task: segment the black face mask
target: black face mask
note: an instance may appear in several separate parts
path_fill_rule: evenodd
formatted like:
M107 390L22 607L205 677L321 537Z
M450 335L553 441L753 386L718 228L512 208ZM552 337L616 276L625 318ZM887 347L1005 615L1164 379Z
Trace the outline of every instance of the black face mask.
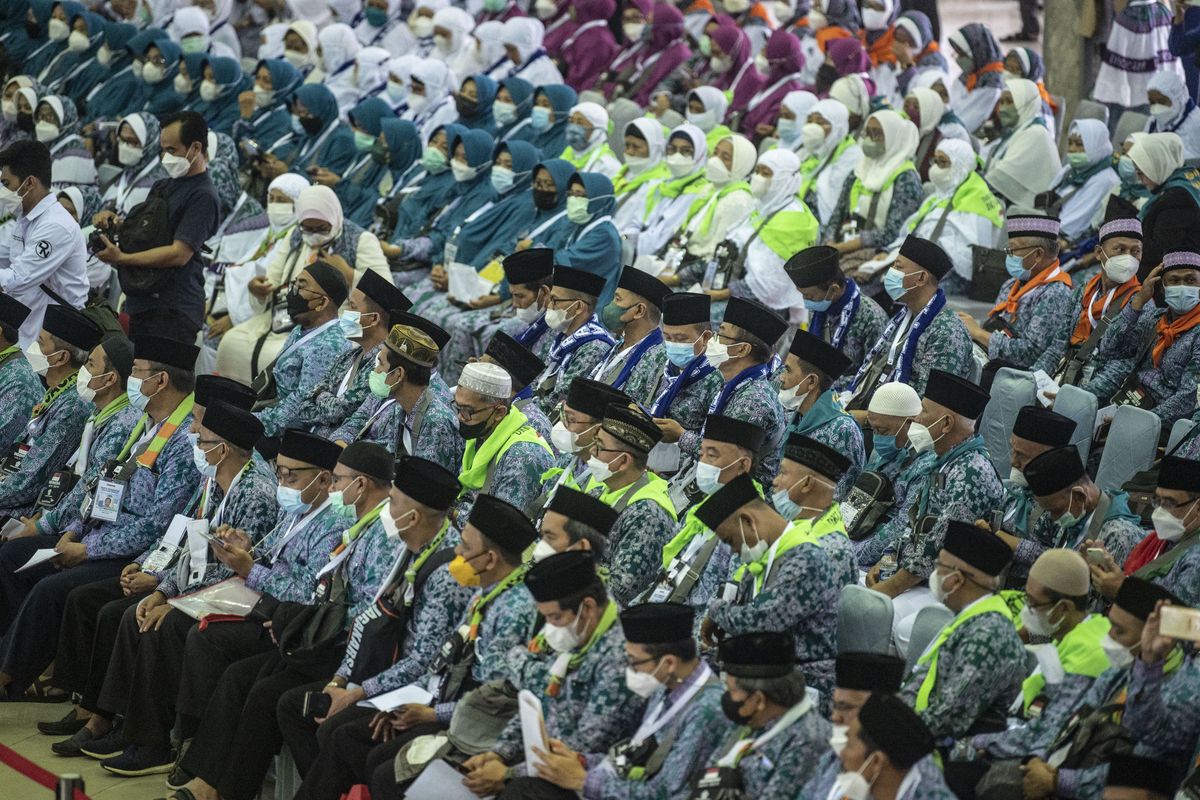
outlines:
M455 102L458 113L462 117L472 117L476 115L478 107L478 102L462 96L463 95L455 95Z
M745 702L740 703L734 700L728 690L721 696L721 707L725 716L736 725L741 726L748 725L753 715L743 715L739 709Z
M818 68L815 79L817 92L821 94L826 94L833 83L841 77L837 70L833 65L827 64L823 64Z
M34 134L35 130L35 123L32 113L19 112L17 117L16 124L18 129L30 134Z
M471 424L465 424L458 421L458 431L461 437L465 440L470 440L475 439L482 435L486 430L491 421L491 415L480 422Z
M37 22L26 19L24 23L27 36L32 39L39 39L42 35L42 30L41 25Z
M291 288L286 297L287 308L289 315L294 322L298 322L298 317L312 310L309 306L309 301L300 294L299 289Z
M533 197L535 205L538 209L547 211L555 208L557 199L557 191L549 191L533 189Z
M315 136L321 131L323 124L319 118L311 117L301 117L300 120L301 125L309 136Z

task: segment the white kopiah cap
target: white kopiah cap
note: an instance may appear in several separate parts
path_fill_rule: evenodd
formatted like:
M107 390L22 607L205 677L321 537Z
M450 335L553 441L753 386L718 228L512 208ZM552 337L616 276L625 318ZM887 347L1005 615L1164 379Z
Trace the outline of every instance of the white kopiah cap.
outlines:
M921 400L916 391L909 385L899 382L890 382L882 385L877 388L868 405L868 411L888 416L903 417L914 417L922 411L922 405Z
M458 381L458 385L487 397L508 399L512 392L512 381L508 372L496 364L483 362L473 362L465 365Z

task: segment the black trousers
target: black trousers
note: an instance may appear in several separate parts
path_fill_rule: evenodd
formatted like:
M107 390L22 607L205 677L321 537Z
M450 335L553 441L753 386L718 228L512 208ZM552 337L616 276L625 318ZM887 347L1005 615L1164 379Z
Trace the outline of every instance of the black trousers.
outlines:
M497 800L572 800L579 796L576 792L563 789L543 779L535 777L521 777L509 781L502 792L497 796Z
M29 591L0 643L0 669L12 678L8 693L20 693L33 683L53 661L69 595L75 589L103 579L118 576L126 563L124 558L84 562L74 567L61 570L52 568L52 572L35 583Z
M203 626L195 626L188 633L183 660L183 670L176 705L181 724L181 731L185 740L193 737L210 699L223 673L230 665L247 657L268 651L274 647L267 631L259 623L241 622L222 622Z
M189 631L196 627L197 621L175 608L164 616L160 629L140 633L141 641L132 673L121 673L129 678L126 711L125 738L129 743L162 749L170 748L171 730L174 725L176 699L183 669L184 651ZM126 613L131 618L135 615Z
M337 667L342 654L340 650L330 654L328 664L316 664L300 669L284 663L276 648L236 662L226 669L201 719L200 725L181 763L183 770L213 786L224 800L253 800L258 794L272 758L280 749L282 740L275 713L279 700L287 690L312 682L318 691Z
M305 776L295 800L336 800L354 784L370 784L373 800L397 800L401 796L395 777L393 762L398 751L410 741L421 736L439 733L446 729L444 725L435 722L419 725L400 734L386 743L373 740L369 716L340 726L331 732L328 743L321 747L318 756Z
M1021 32L1036 37L1040 32L1040 23L1038 17L1038 0L1019 0L1019 7L1021 22Z
M80 706L86 710L106 716L100 709L99 697L114 647L120 622L125 611L139 603L146 593L124 597L118 578L111 578L77 587L68 594L55 660L53 686L81 695Z
M146 310L129 315L130 336L151 335L168 338L190 344L194 343L200 328L185 314L176 309L163 308Z
M346 724L365 719L369 721L375 714L375 710L352 705L318 725L310 719L303 716L303 700L308 691L321 691L322 686L314 689L311 683L285 691L276 707L276 716L283 740L291 754L300 775L306 777L320 750L330 746L330 738L335 730Z
M18 568L24 565L37 549L54 548L60 537L49 535L36 535L6 541L0 544L0 635L5 634L16 617L28 593L38 581L54 574L58 571L52 564L45 562L24 572L15 572Z

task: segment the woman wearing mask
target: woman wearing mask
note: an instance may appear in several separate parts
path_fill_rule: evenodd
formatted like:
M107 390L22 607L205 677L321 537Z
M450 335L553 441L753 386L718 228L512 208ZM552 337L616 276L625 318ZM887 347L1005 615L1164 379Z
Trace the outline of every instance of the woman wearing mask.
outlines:
M160 39L150 42L145 48L143 57L144 63L140 75L143 84L140 109L160 116L179 110L182 106L182 99L175 90L174 79L183 56L178 45L167 39ZM128 99L122 106L126 112L131 109L132 105Z
M578 92L593 88L599 78L609 67L619 50L616 40L607 23L616 12L616 0L581 0L571 5L570 12L574 17L577 27L563 42L560 51L560 58L568 70L564 82Z
M496 140L507 140L513 131L528 121L533 102L534 88L527 82L519 78L508 78L500 82L493 108L493 114L495 126L494 133Z
M411 53L406 55L389 59L386 65L386 82L384 90L380 95L386 100L397 116L401 115L408 110L408 100L412 70L421 59Z
M410 245L417 245L428 233L436 216L455 196L458 188L451 162L455 144L466 129L456 124L448 124L437 129L424 148L420 164L426 174L414 176L399 196L401 200L396 209L396 221L383 248L385 255L393 262L402 261L411 274L401 278L402 285L409 285L425 277L425 270L430 263L425 247L411 254L407 251Z
M161 165L159 155L159 138L160 126L155 116L142 112L129 115L120 120L117 131L117 145L115 162L121 166L121 171L115 180L110 183L102 198L100 209L113 212L121 217L127 216L130 210L146 199L154 183L167 177Z
M899 92L899 69L898 60L893 49L895 34L894 24L899 10L897 0L863 0L862 5L863 30L860 34L866 47L871 64L870 75L876 87L876 94L897 104L902 96Z
M391 53L403 52L411 47L412 39L399 17L401 6L400 0L366 0L362 9L362 17L354 27L355 35L364 47L379 47Z
M505 52L503 41L504 23L499 21L492 20L478 24L470 37L475 41L475 56L479 66L475 71L490 75L509 58ZM514 16L524 16L522 13Z
M385 147L381 144L382 118L392 115L386 101L376 97L361 101L348 115L348 122L354 137L356 152L354 159L342 175L322 167L309 175L314 183L332 188L338 196L345 218L365 228L371 223L376 202L379 196L375 191L384 173L388 171Z
M749 38L746 33L731 22L717 24L710 35L710 52L707 71L710 79L709 85L723 92L736 92L741 83L747 76L751 76L751 84L741 91L757 91L757 83L761 82L761 78L753 68L753 55Z
M928 170L938 145L943 139L947 138L938 123L943 116L945 106L937 93L929 89L914 88L904 100L903 109L906 117L918 127L919 141L914 161L922 181L928 181ZM969 142L969 138L962 139Z
M1059 109L1044 85L1045 70L1043 58L1035 51L1030 48L1021 47L1010 50L1005 56L1004 65L1006 78L1022 78L1034 82L1042 99L1044 118L1049 121L1053 120Z
M840 198L844 184L862 157L862 149L849 131L849 114L844 104L834 98L817 101L810 110L801 128L798 155L801 161L800 173L802 178L798 194L824 225L829 221Z
M308 18L301 17L288 25L283 38L283 58L300 72L306 82L320 80L320 70L317 69L320 59L317 51L319 46L318 31L315 23Z
M288 170L307 175L322 167L340 175L350 166L356 153L353 132L338 119L337 103L331 91L322 84L304 84L295 92L292 104L292 139L283 145L288 150L279 157L268 152L259 162L259 168L265 177L273 178Z
M82 211L86 220L98 209L100 195L96 187L97 177L94 159L79 132L80 127L73 99L59 95L47 95L39 100L34 114L36 139L46 145L52 158L52 169L51 178L54 187L77 186L83 192L86 206Z
M51 44L48 35L47 27L52 11L52 4L47 0L30 0L23 10L18 6L21 23L3 37L6 54L12 63L25 64L32 55Z
M56 92L62 91L69 80L86 67L92 60L102 41L105 23L104 18L85 10L80 7L69 11L71 31L68 37L65 48L55 55L38 76L48 91Z
M1183 79L1174 71L1162 71L1154 74L1149 81L1148 97L1151 117L1147 132L1153 133L1170 132L1179 135L1184 144L1184 158L1189 161L1200 157L1200 112L1196 111L1195 104L1188 94Z
M450 6L439 10L433 16L433 36L434 46L429 57L443 61L453 69L460 56L470 58L471 54L467 45L471 42L470 34L476 24L472 16L460 7Z
M624 163L613 179L616 207L613 215L615 224L623 239L622 264L629 264L633 262L637 239L645 215L647 202L654 188L659 182L670 179L671 174L665 163L665 138L660 124L645 117L631 121L626 125L624 137Z
M115 287L110 283L115 271L112 266L89 254L85 265L89 287L89 300L99 297L111 301L111 295L114 290L119 296L119 287ZM79 225L86 240L96 229L94 225L88 224L86 219L81 219L79 210L85 203L82 193L77 187L67 187L57 193L57 200Z
M73 97L87 97L103 84L108 91L120 93L133 84L133 78L129 71L131 60L126 45L139 30L133 24L113 22L101 25L101 41L93 58L83 63L80 68L72 73L64 83L64 93Z
M420 0L408 17L408 30L412 40L412 44L402 52L411 52L422 58L433 57L433 52L435 45L433 33L435 14L448 6L447 0Z
M545 157L558 157L566 148L566 128L569 121L570 109L577 103L577 95L571 88L563 84L555 84L547 86L542 86L535 90L528 121L511 129L505 138L527 141L538 149Z
M418 162L423 152L419 134L412 122L385 115L380 121L381 135L371 154L374 161L386 167L385 171L380 172L377 183L372 187L364 177L361 183L352 182L341 190L345 192L351 203L370 203L373 210L378 211L381 205L389 202L404 190L412 178L423 171ZM377 221L371 223L371 228L378 233L379 229Z
M253 82L242 70L238 62L234 59L214 57L208 57L201 62L201 71L202 79L198 84L200 101L191 107L204 116L210 129L222 133L230 133L240 114L238 99L240 94L251 89Z
M336 23L322 29L318 36L321 61L319 81L332 91L337 100L339 108L348 108L358 100L359 90L355 81L355 58L362 47L349 26L341 23ZM308 82L314 82L310 74Z
M407 101L409 109L400 117L412 120L426 140L439 127L455 120L458 114L452 93L454 89L454 77L444 63L433 59L423 59L414 66L410 81L410 89Z
M242 54L240 40L231 20L234 9L234 0L194 0L194 6L203 11L209 23L208 36L211 42L210 51L214 55L232 57L239 60ZM180 8L174 14L173 21L178 21L180 13L185 8Z
M739 127L744 133L760 138L775 135L774 122L777 118L780 104L787 94L804 88L795 76L804 67L798 39L788 31L780 30L773 33L765 48L769 69L762 87L749 98Z
M983 23L970 23L952 34L950 40L956 62L962 73L950 88L950 105L969 133L974 133L987 121L1000 98L1000 94L1004 85L1002 57L1001 51L991 31Z
M49 16L45 23L46 38L45 43L32 51L22 63L22 68L32 75L40 75L43 71L59 53L66 51L70 30L69 16L72 11L77 12L83 10L82 5L73 2L65 3L60 0L55 0L51 3Z
M870 59L866 50L859 40L850 38L831 40L826 48L824 62L817 72L815 90L818 95L827 95L838 78L850 75L858 75L866 78L870 69Z
M621 11L621 34L618 43L620 49L616 57L605 70L603 90L609 99L615 95L618 82L627 84L634 74L637 65L651 49L647 32L654 5L653 0L631 0ZM622 91L620 96L629 97L629 91Z
M235 51L221 43L212 42L209 32L210 26L208 16L197 6L184 6L178 10L168 26L168 30L173 40L180 45L181 50L186 54L210 53L234 58Z
M691 57L691 52L687 44L682 13L672 5L660 2L654 5L648 28L643 35L647 37L648 47L634 61L632 75L625 79L617 79L627 88L621 93L640 107L647 107L656 97L660 105L666 102L661 93L668 92L680 82L681 70Z
M802 131L809 113L818 100L813 93L801 89L786 94L780 105L778 118L774 127L780 147L793 151L798 151L802 145Z
M35 130L33 115L38 95L44 90L34 79L27 75L18 75L11 78L4 84L2 105L3 113L3 125L0 129L0 149L23 139L33 138ZM21 90L27 90L23 100L26 109L21 112L19 99Z
M723 122L728 108L728 100L725 93L713 86L701 86L690 91L687 96L686 118L689 123L699 128L705 133L708 149L715 148L716 143L730 135L733 131Z
M1113 151L1107 127L1102 121L1091 119L1082 119L1073 121L1068 136L1066 162L1053 189L1055 197L1048 211L1061 220L1061 236L1071 245L1078 244L1093 231L1092 220L1100 213L1109 193L1119 184L1120 179L1113 167L1112 155Z
M238 96L239 118L232 125L231 134L237 141L252 140L259 149L269 152L280 146L284 137L291 134L291 115L287 106L288 99L301 82L300 72L283 59L264 59L256 65L253 85L248 92L244 91ZM255 155L243 145L242 150L243 157Z
M869 80L857 74L851 74L838 79L830 88L829 97L842 103L849 113L848 120L850 134L857 138L861 137L862 129L867 117L871 112L871 90L869 85Z
M457 123L467 128L492 133L495 127L493 110L499 87L497 83L485 75L477 73L469 76L463 80L457 93L454 97L455 106L458 113Z
M896 20L892 45L892 50L896 57L900 71L897 77L899 94L906 95L912 89L912 81L919 72L929 69L948 70L949 65L940 49L928 16L921 11L912 10L903 12Z
M636 251L639 267L653 274L664 268L663 258L688 217L692 204L709 190L710 186L705 176L708 150L705 134L694 125L684 124L674 129L668 134L664 160L671 177L654 185L650 190L636 243Z
M610 124L608 112L596 103L586 102L575 105L571 109L564 136L567 145L560 157L570 162L580 171L594 171L611 178L622 167L608 143L608 132Z
M837 205L822 231L822 239L840 252L842 270L849 272L874 255L877 249L885 247L897 237L904 221L918 208L923 198L922 184L913 163L918 137L916 126L892 110L880 110L867 119L861 144L863 157L845 182Z
M563 83L563 77L543 46L544 28L540 21L526 17L514 17L504 23L501 39L507 59L489 70L489 77L502 82L505 78L520 77L535 87Z
M142 78L146 47L157 39L168 39L166 32L158 29L150 29L136 33L128 39L124 47L123 58L126 66L91 89L84 97L86 120L90 123L99 119L116 119L132 108L137 109L148 89Z
M355 57L354 78L354 83L358 91L358 100L378 95L385 91L388 78L388 63L391 59L390 53L385 49L374 46L367 46L358 51Z
M370 270L390 280L387 264L375 235L344 219L340 204L332 190L322 186L308 186L299 192L295 201L296 227L271 250L262 276L251 279L248 286L255 314L247 321L233 327L222 337L217 354L217 373L247 384L273 360L293 326L286 314L286 297L289 286L305 267L320 258L338 267L351 277L349 284L354 286L365 271Z
M178 70L173 80L173 86L180 99L181 104L186 108L190 109L195 104L200 102L199 90L202 79L202 63L209 57L207 53L200 53L184 54L180 60Z
M955 269L939 280L939 286L949 295L964 295L969 290L972 277L972 246L997 247L1003 236L1003 208L982 177L976 172L977 160L971 145L959 140L948 139L940 142L935 149L930 163L929 178L932 190L914 214L905 221L898 236L887 247L887 252L864 264L859 273L864 277L874 275L893 264L903 242L911 234L936 243L947 253Z
M1195 223L1197 213L1200 208L1200 191L1184 166L1182 141L1176 133L1143 134L1137 138L1127 154L1136 171L1137 178L1151 193L1140 213L1143 227L1143 251L1141 275L1146 275L1150 268L1162 263L1164 253L1170 250L1186 249L1194 252L1200 250L1200 234Z
M1001 138L991 146L985 157L984 176L997 193L1009 202L1028 207L1033 206L1037 196L1051 187L1061 167L1056 142L1041 117L1042 107L1040 95L1032 82L1021 79L1010 79L1002 93L996 112L1000 122Z

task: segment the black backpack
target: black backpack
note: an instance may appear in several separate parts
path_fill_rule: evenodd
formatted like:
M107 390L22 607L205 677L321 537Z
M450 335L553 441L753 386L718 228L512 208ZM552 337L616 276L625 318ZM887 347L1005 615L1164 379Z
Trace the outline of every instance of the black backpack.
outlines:
M165 196L166 180L160 180L154 184L146 200L131 209L117 231L118 244L123 252L136 253L170 245L174 240L174 230L170 220L169 207ZM175 268L158 268L150 269L122 266L117 269L122 290L128 295L149 295L154 293L175 273Z

